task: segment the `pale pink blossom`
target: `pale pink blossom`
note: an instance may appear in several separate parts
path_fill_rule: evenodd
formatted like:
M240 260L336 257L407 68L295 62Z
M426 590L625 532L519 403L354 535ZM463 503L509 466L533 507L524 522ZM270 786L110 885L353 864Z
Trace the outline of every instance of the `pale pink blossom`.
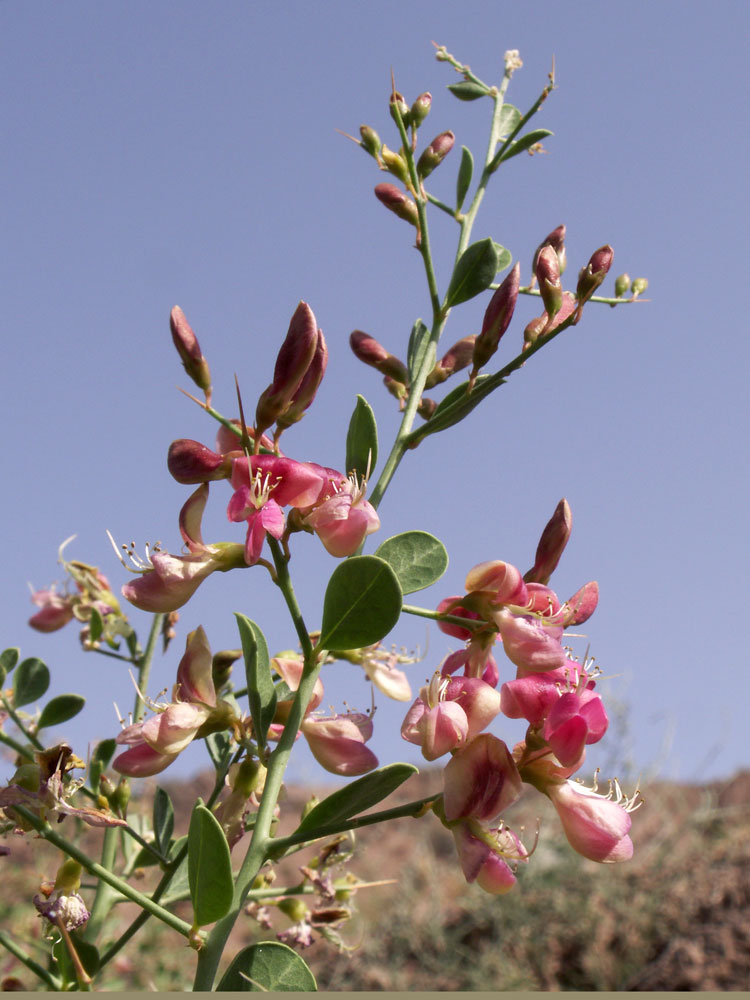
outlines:
M346 714L324 717L312 715L305 717L300 728L307 741L313 755L320 765L330 772L344 776L355 776L364 774L374 769L379 764L377 758L365 744L371 737L373 730L371 717L362 713L350 712Z
M455 824L452 829L462 871L468 883L476 882L485 892L497 895L504 894L512 889L517 882L514 869L519 862L528 862L528 853L518 837L504 825L494 829L486 829L476 822L470 820Z
M492 734L483 733L473 739L464 747L457 751L444 770L444 806L445 816L448 821L470 817L480 821L490 821L520 797L522 783L520 775L507 745Z
M552 783L544 790L555 806L569 844L579 853L588 859L600 862L611 863L629 860L633 853L633 845L629 834L631 819L628 809L633 809L635 802L624 804L572 780L561 783Z
M440 672L436 672L429 684L421 689L420 695L408 712L401 729L401 734L404 739L420 746L423 754L427 760L434 760L446 753L463 745L484 729L499 713L501 700L499 692L478 678L466 677L451 678Z
M360 482L353 476L335 485L335 492L316 506L304 519L306 524L312 528L321 540L329 554L341 558L354 554L368 535L379 529L380 521L375 508L364 499L366 486L364 480Z
M28 622L31 627L40 632L53 632L62 628L74 618L73 597L57 593L54 586L49 589L34 591L31 596L32 602L39 607L39 611L32 615Z

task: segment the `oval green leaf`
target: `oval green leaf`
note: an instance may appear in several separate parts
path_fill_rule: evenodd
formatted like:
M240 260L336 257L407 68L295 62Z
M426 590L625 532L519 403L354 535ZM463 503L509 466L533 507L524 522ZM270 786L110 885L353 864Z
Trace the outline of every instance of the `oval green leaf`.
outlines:
M361 478L367 478L376 465L378 452L377 424L371 407L362 396L358 394L356 405L349 424L346 441L346 461L345 470L347 474L353 471Z
M424 589L437 581L446 571L448 564L448 554L442 542L430 533L419 530L413 530L394 536L384 541L374 554L388 562L398 578L403 594L407 594Z
M476 380L472 392L468 393L468 381L461 384L445 396L438 406L430 420L421 429L426 435L444 430L464 419L486 396L477 391L491 375L480 375ZM502 380L496 388L503 384Z
M236 955L216 988L218 992L241 991L251 991L264 992L268 991L299 992L317 991L317 983L310 969L304 961L294 950L279 942L262 942L244 948Z
M90 611L89 626L89 639L92 643L96 643L102 636L104 628L103 618L101 614L95 607L91 607Z
M448 308L472 298L486 290L494 280L498 269L498 260L494 242L490 237L469 246L460 257L455 267L446 296L445 305Z
M425 354L429 347L429 330L421 319L417 319L411 331L407 351L407 366L412 377L414 377L422 365Z
M509 103L505 103L502 108L500 115L498 126L498 136L504 138L510 135L518 126L521 120L522 116L518 108Z
M205 739L206 746L210 757L216 770L220 771L224 768L231 753L232 743L229 733L225 731L219 731L208 735Z
M199 799L192 812L188 835L188 876L195 922L199 926L211 923L224 917L231 907L234 888L229 846L222 828L215 816Z
M395 572L384 559L370 555L352 557L343 562L334 570L326 589L319 645L323 648L346 650L369 645L382 639L395 625L400 615L402 602L402 592Z
M512 255L510 251L495 241L494 245L498 258L498 272L501 272L509 267L512 261Z
M244 657L248 692L248 698L255 735L260 746L264 745L268 728L274 717L276 705L276 695L270 665L270 659L266 640L259 626L244 615L235 613L239 629Z
M38 724L39 729L61 724L75 717L83 708L85 704L85 698L77 694L64 694L55 697L48 702L42 710Z
M312 808L302 821L296 831L313 830L346 820L361 813L382 801L412 775L419 771L415 766L405 763L395 763L377 769L334 792Z
M14 703L15 707L20 707L36 701L46 693L50 682L50 674L46 665L39 658L28 658L21 662L14 675L13 687Z
M10 673L16 666L20 657L20 650L16 647L9 647L0 654L0 667L4 670L6 675Z
M446 86L452 94L462 101L471 101L476 100L488 94L487 88L471 81L464 81Z
M457 180L457 190L456 211L459 212L462 206L472 180L473 172L473 157L471 152L467 147L463 146Z

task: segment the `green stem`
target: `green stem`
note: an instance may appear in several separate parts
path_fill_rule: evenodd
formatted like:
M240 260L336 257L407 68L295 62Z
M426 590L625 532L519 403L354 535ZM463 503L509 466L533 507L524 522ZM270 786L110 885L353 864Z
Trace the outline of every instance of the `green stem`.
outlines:
M11 737L0 731L0 742L12 749L18 754L28 760L34 762L34 754L26 747L19 743Z
M119 893L103 880L99 880L91 910L91 915L87 923L84 933L85 939L92 942L96 941L115 900L119 897ZM115 863L118 836L116 827L108 827L104 833L100 863L102 867L111 871Z
M45 748L36 735L31 732L25 725L9 702L5 695L0 692L0 700L6 712L27 740L39 751L43 751Z
M138 670L137 690L133 712L133 722L138 722L145 706L141 693L146 694L152 661L155 650L157 640L162 628L165 616L163 613L155 613L153 619L145 650L136 663Z
M8 951L41 980L47 984L54 991L60 991L62 988L62 981L53 975L33 959L4 931L0 929L0 944L4 946Z
M13 808L29 822L43 838L77 861L91 874L102 880L135 903L187 938L191 936L191 926L151 900L151 898L136 890L127 883L93 860L73 843L60 835L49 823L39 818L34 812L23 806L18 805Z
M288 564L280 544L269 536L268 541L277 574L276 582L282 592L293 622L303 653L305 666L284 729L276 747L268 759L264 789L248 849L237 877L231 909L214 927L199 954L193 991L208 991L212 989L219 963L228 937L240 913L244 902L262 866L270 855L269 847L273 843L270 833L276 806L281 790L285 770L324 658L324 651L314 648L298 604L288 569Z
M409 605L402 605L402 612L421 617L431 619L436 621L459 625L470 630L484 628L487 624L485 621L467 618L455 615L440 613L436 611L415 606Z
M343 820L337 823L332 823L314 830L307 830L274 840L271 857L276 860L283 856L284 852L289 848L299 844L321 839L341 833L400 818L417 816L423 811L443 793L439 792L419 800L413 801L407 804L367 815L354 819Z

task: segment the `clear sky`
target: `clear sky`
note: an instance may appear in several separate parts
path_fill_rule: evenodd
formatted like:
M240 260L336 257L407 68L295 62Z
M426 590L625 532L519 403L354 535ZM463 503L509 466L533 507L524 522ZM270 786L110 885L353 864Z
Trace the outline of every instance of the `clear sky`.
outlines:
M212 367L217 408L232 412L234 372L251 404L270 379L275 354L299 299L309 301L328 340L331 362L315 406L283 443L293 457L343 467L345 429L358 391L375 407L383 446L396 429L396 410L375 372L357 363L347 347L350 330L364 329L402 355L411 325L430 308L410 230L378 205L371 188L384 179L367 156L336 132L368 123L396 146L387 111L391 67L407 101L426 89L434 95L425 140L447 128L482 157L490 104L460 104L444 88L456 75L434 59L433 38L490 82L500 82L504 50L518 47L524 60L507 97L524 111L537 98L554 56L558 87L535 121L553 131L543 155L513 159L491 185L474 237L492 236L520 258L525 281L534 246L561 221L568 225L569 286L593 250L607 241L616 248L613 272L649 278L648 303L615 310L588 307L583 322L546 348L461 427L429 440L406 460L382 506L380 539L410 528L428 529L446 542L452 560L444 581L418 597L427 607L460 590L468 568L493 557L529 568L541 529L562 495L573 507L574 535L552 583L563 597L595 577L603 595L587 631L613 715L623 715L590 761L610 770L702 781L747 766L748 664L743 622L748 558L748 339L745 331L748 131L744 89L750 9L744 2L519 3L503 2L226 2L5 3L0 6L2 328L4 436L2 641L48 661L55 692L78 691L90 698L86 713L60 731L84 757L88 741L117 733L113 704L132 705L131 683L120 664L79 650L74 626L50 637L29 631L29 581L39 588L60 577L55 555L62 539L78 534L66 555L97 565L119 584L126 580L104 534L178 549L177 513L188 492L166 473L166 447L178 436L213 442L215 427L174 386L189 388L168 336L169 309L182 305ZM209 579L182 615L180 636L154 670L151 695L172 684L186 631L202 622L215 649L237 646L232 611L243 611L263 626L273 652L294 643L279 595L257 570ZM305 535L292 562L302 605L311 625L319 618L324 582L336 563ZM427 648L425 660L409 668L415 692L455 644L420 620L405 618L388 641ZM383 762L422 759L397 733L405 708L379 698L373 747ZM326 703L369 708L369 690L353 666L325 668ZM243 532L223 516L229 487L215 486L205 524L206 541L241 540ZM432 232L443 289L458 228L438 213ZM497 368L515 354L535 304L524 299L497 356ZM486 299L453 312L445 345L478 328ZM450 199L458 165L457 148L434 175L434 192ZM170 773L185 774L205 765L204 749L192 746ZM524 727L500 719L492 730L514 743ZM326 777L303 750L294 774ZM131 615L145 637L148 616Z

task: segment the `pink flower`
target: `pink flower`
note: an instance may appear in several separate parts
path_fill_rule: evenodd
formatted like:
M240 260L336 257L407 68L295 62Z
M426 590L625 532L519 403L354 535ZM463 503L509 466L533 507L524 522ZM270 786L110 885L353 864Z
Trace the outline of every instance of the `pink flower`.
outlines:
M369 502L364 501L366 482L357 483L356 478L352 477L334 486L336 491L305 516L305 521L316 533L329 553L339 559L354 554L359 548L366 536L379 529L380 521L376 511Z
M378 759L365 744L372 735L373 729L371 717L362 713L351 712L344 715L325 717L310 715L303 720L301 729L315 758L322 767L333 773L348 777L365 774L378 766Z
M452 830L463 874L469 883L476 882L485 891L492 894L501 895L511 890L517 881L512 866L528 861L528 853L518 837L504 825L494 829L486 829L474 821L470 820L456 824Z
M31 601L41 609L29 618L28 624L39 632L53 632L62 628L74 618L73 603L73 598L67 595L58 594L54 586L48 589L32 592Z
M563 783L552 783L544 790L555 806L570 845L580 854L593 861L611 863L629 860L633 853L633 843L628 835L631 825L630 810L636 806L635 801L623 804L571 780Z
M132 571L141 575L136 580L123 586L120 591L128 601L140 609L156 613L175 611L186 603L204 580L215 571L223 572L246 565L242 545L230 543L203 544L201 533L201 520L208 496L209 485L205 482L192 494L179 513L180 531L190 554L183 556L175 556L157 549L147 555L146 560L142 560L129 550L128 555L135 567ZM115 545L115 550L126 568L131 569L125 563Z
M423 754L427 760L433 760L471 740L495 718L500 708L500 693L479 678L465 677L451 678L437 671L428 686L422 688L420 695L408 712L401 729L403 739L421 746Z
M200 627L187 636L185 653L179 665L171 703L167 705L148 704L156 713L145 721L135 723L122 730L115 742L130 747L113 761L112 767L121 774L137 777L151 776L167 768L196 736L201 728L208 722L216 724L216 729L227 728L237 720L233 707L227 702L217 700L211 675L212 657L204 630Z
M446 767L444 773L444 806L445 816L448 821L470 817L482 821L490 821L516 800L520 796L522 783L520 775L506 744L491 734L484 733L476 737L456 753Z

